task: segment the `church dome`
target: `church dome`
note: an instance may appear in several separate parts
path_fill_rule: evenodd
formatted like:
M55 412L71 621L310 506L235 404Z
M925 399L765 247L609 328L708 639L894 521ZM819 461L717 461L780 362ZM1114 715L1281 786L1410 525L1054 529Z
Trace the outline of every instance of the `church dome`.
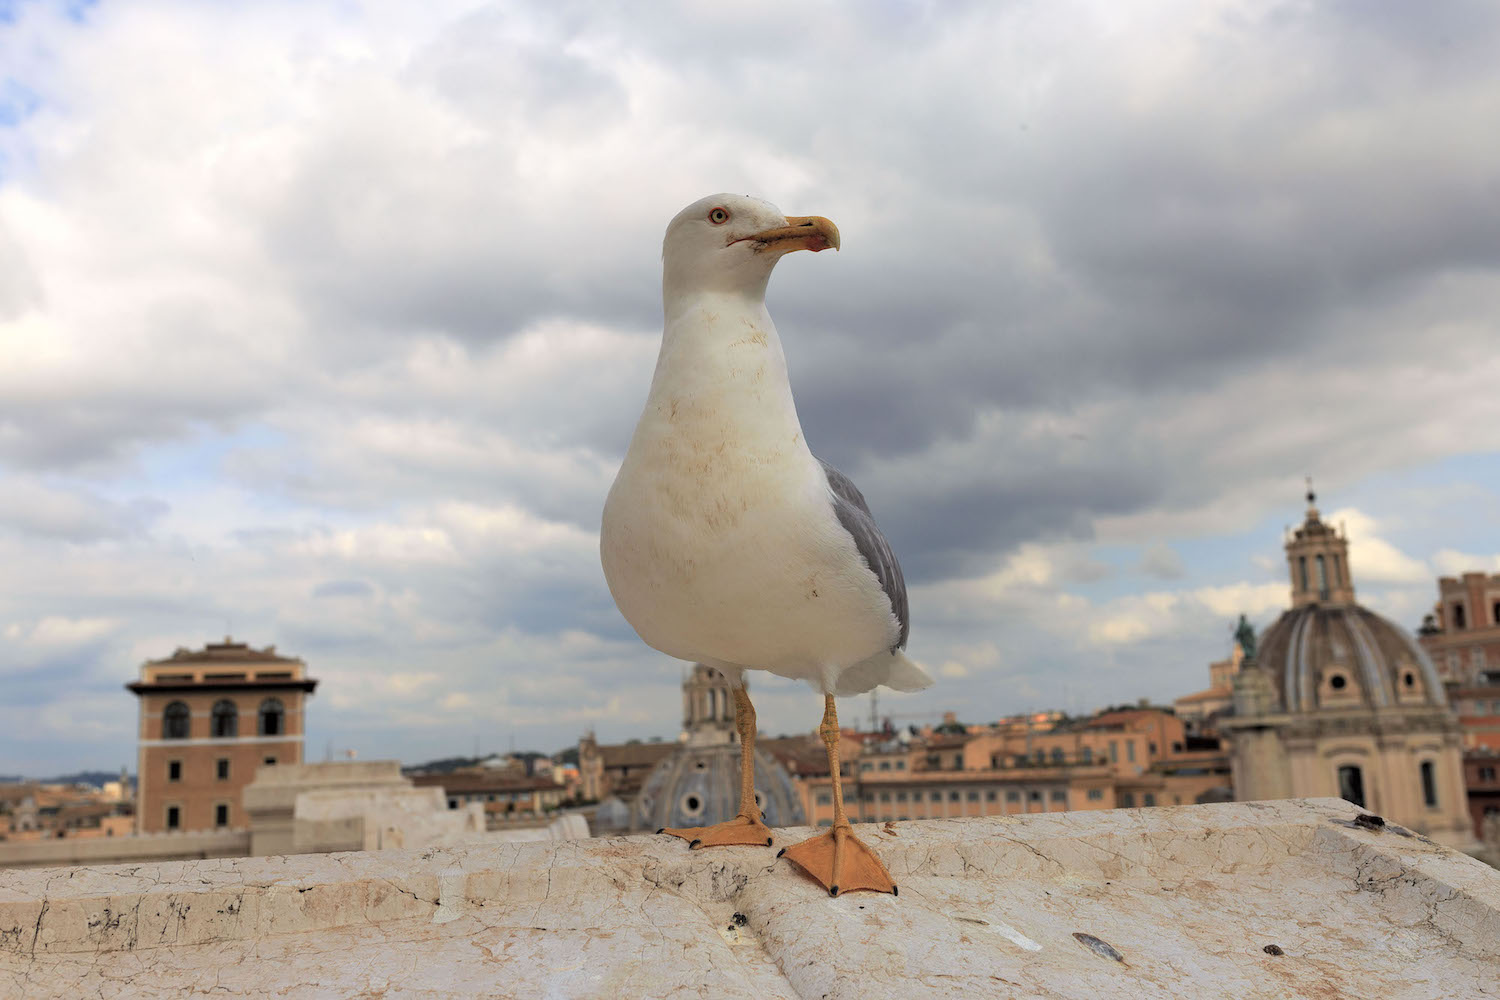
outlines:
M647 778L636 801L638 827L653 830L665 827L706 826L729 820L738 813L740 782L740 749L737 743L695 746L686 744L660 762ZM767 754L756 751L755 796L767 827L802 826L806 821L798 793L784 767Z
M1447 708L1446 694L1431 662L1419 645L1400 627L1356 603L1347 554L1347 537L1322 521L1309 488L1307 513L1303 524L1285 542L1294 605L1263 633L1258 643L1258 664L1267 674L1282 710L1294 713L1354 708L1365 709L1426 705Z
M740 747L734 729L735 716L733 691L722 673L701 663L695 665L683 682L684 728L682 745L659 762L647 777L633 805L633 826L651 830L667 827L709 826L732 819L739 811L740 781ZM785 768L767 753L755 752L755 795L766 825L773 827L803 825L806 821L798 792Z
M1447 706L1444 690L1426 653L1399 626L1356 604L1333 606L1310 604L1288 610L1264 632L1259 644L1258 665L1268 672L1283 709L1292 713L1334 709L1358 708L1363 709L1416 705Z

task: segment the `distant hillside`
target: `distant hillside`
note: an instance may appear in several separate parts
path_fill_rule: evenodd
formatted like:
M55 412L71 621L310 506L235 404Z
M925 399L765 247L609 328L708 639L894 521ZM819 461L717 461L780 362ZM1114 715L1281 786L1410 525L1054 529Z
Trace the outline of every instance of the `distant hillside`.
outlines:
M0 783L15 783L35 781L44 784L80 784L101 787L105 782L119 780L119 771L82 771L53 777L34 778L18 775L0 775Z

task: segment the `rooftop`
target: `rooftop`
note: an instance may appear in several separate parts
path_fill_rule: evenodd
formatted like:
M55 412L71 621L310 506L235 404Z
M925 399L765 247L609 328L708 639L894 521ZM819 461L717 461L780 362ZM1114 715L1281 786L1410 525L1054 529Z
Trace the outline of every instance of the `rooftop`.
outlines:
M833 899L767 848L690 852L675 838L639 837L474 847L0 872L0 994L45 998L210 992L226 996L515 996L779 998L1041 996L1064 998L1197 996L1442 998L1477 996L1500 980L1500 872L1392 825L1356 821L1362 811L1339 800L1301 800L860 826L900 884L900 897L857 892ZM810 830L778 830L778 844L792 843Z

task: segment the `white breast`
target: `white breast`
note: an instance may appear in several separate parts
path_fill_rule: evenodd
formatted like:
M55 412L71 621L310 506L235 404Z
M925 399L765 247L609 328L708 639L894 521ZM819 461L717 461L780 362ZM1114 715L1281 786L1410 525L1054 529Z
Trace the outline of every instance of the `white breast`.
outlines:
M857 663L890 645L895 625L886 597L832 510L825 475L805 443L792 399L779 338L762 304L710 298L668 327L647 404L605 506L600 551L607 582L621 612L647 643L669 655L770 670L788 676L809 677Z

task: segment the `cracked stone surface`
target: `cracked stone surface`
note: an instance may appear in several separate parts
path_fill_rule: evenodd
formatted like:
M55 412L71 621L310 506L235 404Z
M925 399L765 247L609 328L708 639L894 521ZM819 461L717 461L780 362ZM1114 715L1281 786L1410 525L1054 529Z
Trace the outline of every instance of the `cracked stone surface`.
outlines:
M646 837L0 872L0 997L50 998L220 995L232 997L662 997L667 998L1154 997L1500 998L1500 872L1392 825L1369 830L1352 822L1361 811L1343 801L1324 799L881 824L857 827L900 884L900 897L859 892L834 899L774 852L814 831L776 830L777 847L690 851L676 838Z

